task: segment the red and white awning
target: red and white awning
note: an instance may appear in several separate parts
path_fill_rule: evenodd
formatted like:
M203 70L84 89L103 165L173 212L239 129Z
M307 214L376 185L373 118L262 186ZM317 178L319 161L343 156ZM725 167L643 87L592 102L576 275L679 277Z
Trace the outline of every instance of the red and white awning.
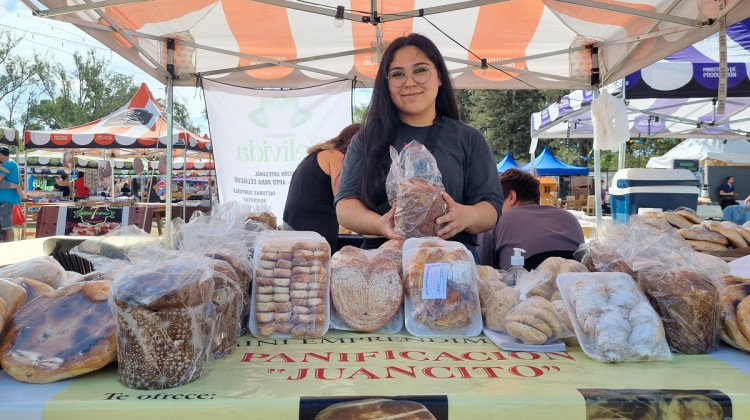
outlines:
M107 116L84 125L58 130L41 130L25 131L24 136L26 147L37 149L80 149L85 148L134 150L133 155L145 155L154 154L158 149L166 151L167 141L167 120L161 107L155 100L147 86L144 82L133 98L120 109ZM173 147L199 151L210 151L211 142L175 124L173 130Z
M424 34L436 43L445 57L457 88L495 89L528 88L590 89L610 83L717 32L723 17L728 26L750 16L750 2L699 0L484 0L468 1L446 0L317 0L313 2L274 0L42 0L25 2L36 14L72 23L165 84L170 77L167 70L168 44L173 39L175 85L194 85L196 76L236 85L255 87L306 87L341 78L356 80L359 86L371 86L377 70L380 52L393 38L413 32Z

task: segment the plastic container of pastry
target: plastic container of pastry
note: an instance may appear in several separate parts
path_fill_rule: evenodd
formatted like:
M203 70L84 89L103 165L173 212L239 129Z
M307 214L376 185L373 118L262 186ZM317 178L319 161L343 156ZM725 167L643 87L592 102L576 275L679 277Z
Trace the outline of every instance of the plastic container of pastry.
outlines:
M661 319L630 275L625 273L611 272L577 273L560 273L556 281L576 335L582 349L586 355L599 362L663 361L672 359Z
M446 241L436 237L412 238L406 240L403 247L403 268L405 283L404 311L405 325L408 332L416 336L477 336L483 329L478 289L478 273L473 257L466 247L458 242Z
M331 305L331 327L335 329L393 334L402 330L404 325L403 298L402 254L400 249L381 248L365 250L351 246L345 246L331 257L331 273L330 287Z
M331 251L326 239L316 232L302 231L269 231L260 232L256 238L253 256L253 283L251 295L249 324L250 332L256 337L289 338L322 337L327 331L330 324L330 309L329 288Z

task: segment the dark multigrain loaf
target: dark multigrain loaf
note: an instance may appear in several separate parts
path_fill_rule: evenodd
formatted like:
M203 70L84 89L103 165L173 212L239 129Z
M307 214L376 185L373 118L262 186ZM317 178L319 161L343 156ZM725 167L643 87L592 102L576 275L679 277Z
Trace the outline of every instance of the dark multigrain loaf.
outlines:
M152 271L140 271L129 277L118 280L110 297L110 304L116 312L118 368L119 381L125 386L136 389L165 389L189 383L199 378L205 371L205 365L211 345L211 332L214 321L214 307L212 301L214 286L213 278L204 271L179 270L173 266L159 268Z

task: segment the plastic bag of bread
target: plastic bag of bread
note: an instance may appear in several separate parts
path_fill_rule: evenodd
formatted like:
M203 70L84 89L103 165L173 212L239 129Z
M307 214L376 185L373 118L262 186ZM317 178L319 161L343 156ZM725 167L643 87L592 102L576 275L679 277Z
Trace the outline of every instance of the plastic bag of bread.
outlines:
M405 302L404 306L405 326L410 333L417 336L476 336L482 331L482 320L477 283L477 269L472 255L461 242L446 241L436 237L429 238L412 238L405 240L403 248L403 268L405 275Z
M333 255L330 262L331 276L330 284L331 312L331 327L337 329L390 334L399 332L403 327L403 290L401 250L383 248L364 250L351 246L345 246Z
M673 352L688 354L704 354L717 350L719 342L718 336L720 325L720 297L719 290L709 275L695 268L680 268L662 269L655 267L652 269L639 271L637 277L638 284L662 320L667 340Z
M610 272L623 272L634 276L637 271L655 266L692 266L696 265L693 250L681 235L664 220L646 216L632 215L626 224L612 224L606 225L601 229L597 229L590 241L581 245L576 253L576 258L591 271Z
M556 281L558 275L567 272L589 272L586 266L575 260L558 257L549 257L543 261L531 273L536 275L540 279L539 284L530 287L526 293L526 296L540 296L550 301L559 300L560 296Z
M0 363L6 372L19 381L31 383L49 383L95 371L116 360L115 320L108 304L108 295L112 281L91 281L71 284L50 291L21 307L9 324L0 345Z
M167 249L158 238L133 225L127 225L101 236L90 237L71 249L70 253L85 259L89 261L95 269L112 264L113 260L129 261L135 256L142 255L149 259L154 253Z
M304 231L270 231L260 232L256 240L253 261L254 278L251 297L250 332L257 337L289 338L320 337L326 333L330 324L329 284L331 251L327 241L319 233Z
M431 152L420 143L415 140L405 146L399 154L392 146L390 151L392 162L386 181L386 190L391 206L395 206L394 223L396 232L406 237L423 237L436 236L439 227L434 221L446 212L447 206L441 194L445 190L442 182L442 178L436 162Z
M540 345L570 336L571 332L566 326L564 320L549 300L550 296L560 297L556 285L549 287L550 279L553 274L546 269L529 272L522 272L516 287L519 293L519 301L507 314L503 322L504 327L508 334L528 344Z
M631 277L624 273L561 273L556 280L577 338L584 353L598 362L623 362L671 360L672 356L666 340L661 320Z
M186 384L199 378L210 370L213 331L215 322L215 307L212 301L214 291L213 266L210 259L192 255L183 258L167 259L158 264L148 261L132 264L128 270L118 273L109 295L109 305L115 315L117 332L118 379L125 386L136 389L166 389Z
M214 357L222 357L231 353L237 346L237 342L242 330L243 301L244 295L239 277L236 272L227 261L216 259L209 259L213 266L214 290L212 294L212 302L215 308L215 325L213 331L211 353Z
M0 278L29 278L40 281L49 285L54 288L58 288L66 284L67 277L64 269L60 263L51 256L40 256L21 262L8 265L4 267L0 268Z

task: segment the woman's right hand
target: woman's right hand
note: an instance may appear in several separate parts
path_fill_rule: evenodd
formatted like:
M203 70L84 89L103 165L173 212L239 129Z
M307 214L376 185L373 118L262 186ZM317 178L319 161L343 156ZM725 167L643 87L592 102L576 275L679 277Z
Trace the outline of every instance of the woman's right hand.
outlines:
M379 223L381 235L389 239L405 239L405 237L395 232L395 205L389 211L380 217Z

